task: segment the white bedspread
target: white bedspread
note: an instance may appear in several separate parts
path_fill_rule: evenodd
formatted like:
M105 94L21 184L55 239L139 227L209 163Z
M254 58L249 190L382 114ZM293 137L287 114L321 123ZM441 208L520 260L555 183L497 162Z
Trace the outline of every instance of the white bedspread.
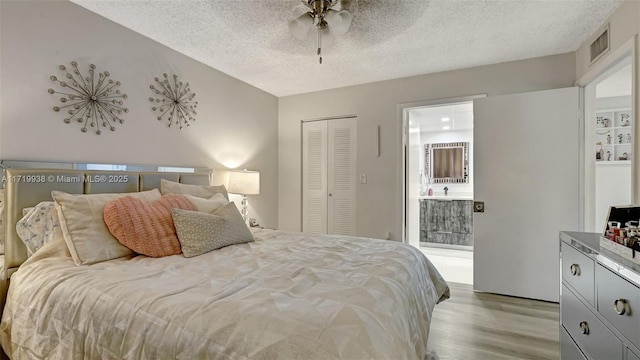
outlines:
M77 266L54 244L49 244L35 254L12 276L7 302L0 326L2 346L13 359L335 359L423 359L427 351L427 340L432 310L437 302L448 297L448 286L433 266L419 250L396 242L339 236L314 236L265 230L254 230L256 242L231 246L189 259L179 255L162 258L137 257L114 260L87 266Z

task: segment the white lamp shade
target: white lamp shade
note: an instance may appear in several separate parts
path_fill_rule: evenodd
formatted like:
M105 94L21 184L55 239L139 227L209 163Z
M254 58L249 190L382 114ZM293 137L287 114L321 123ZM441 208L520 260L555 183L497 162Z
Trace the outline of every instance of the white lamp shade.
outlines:
M331 31L335 35L341 35L345 34L351 25L352 17L351 13L345 10L337 11L329 9L325 15L325 19Z
M258 171L236 170L231 170L229 177L229 183L228 192L236 194L249 195L256 195L260 193L260 175Z
M300 40L306 39L310 30L314 25L314 20L310 13L306 13L288 23L290 33L295 37Z

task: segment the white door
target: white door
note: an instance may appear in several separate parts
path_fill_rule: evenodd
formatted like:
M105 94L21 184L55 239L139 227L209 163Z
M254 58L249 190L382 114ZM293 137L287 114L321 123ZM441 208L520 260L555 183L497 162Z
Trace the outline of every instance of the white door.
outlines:
M356 186L356 118L347 118L303 123L303 231L310 233L322 233L352 235L356 234L355 202Z
M303 183L302 187L303 209L303 232L314 234L327 233L327 126L326 121L317 121L313 122L303 123L302 156Z
M333 120L327 121L328 131L328 215L328 234L352 235L356 234L355 204L356 170L356 118Z
M474 212L474 290L556 302L559 300L559 230L579 230L579 120L580 116L578 87L474 99L474 199L485 203L484 212Z

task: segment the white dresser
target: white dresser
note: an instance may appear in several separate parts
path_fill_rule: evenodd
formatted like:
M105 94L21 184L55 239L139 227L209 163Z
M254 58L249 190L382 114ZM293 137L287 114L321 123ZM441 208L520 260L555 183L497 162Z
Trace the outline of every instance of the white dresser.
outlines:
M562 360L584 359L595 360L640 360L640 266L599 247L599 233L560 232L560 258L561 274L560 297L560 339Z

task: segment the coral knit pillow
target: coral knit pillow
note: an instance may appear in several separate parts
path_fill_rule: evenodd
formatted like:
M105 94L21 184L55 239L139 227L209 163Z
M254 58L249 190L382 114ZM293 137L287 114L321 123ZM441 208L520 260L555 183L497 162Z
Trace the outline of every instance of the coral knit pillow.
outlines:
M107 203L104 208L104 220L111 234L123 245L137 253L152 257L159 257L178 254L182 253L180 243L177 237L172 217L171 209L175 208L196 211L195 207L185 196L177 194L168 194L153 202L146 202L140 199L129 196L122 197Z

